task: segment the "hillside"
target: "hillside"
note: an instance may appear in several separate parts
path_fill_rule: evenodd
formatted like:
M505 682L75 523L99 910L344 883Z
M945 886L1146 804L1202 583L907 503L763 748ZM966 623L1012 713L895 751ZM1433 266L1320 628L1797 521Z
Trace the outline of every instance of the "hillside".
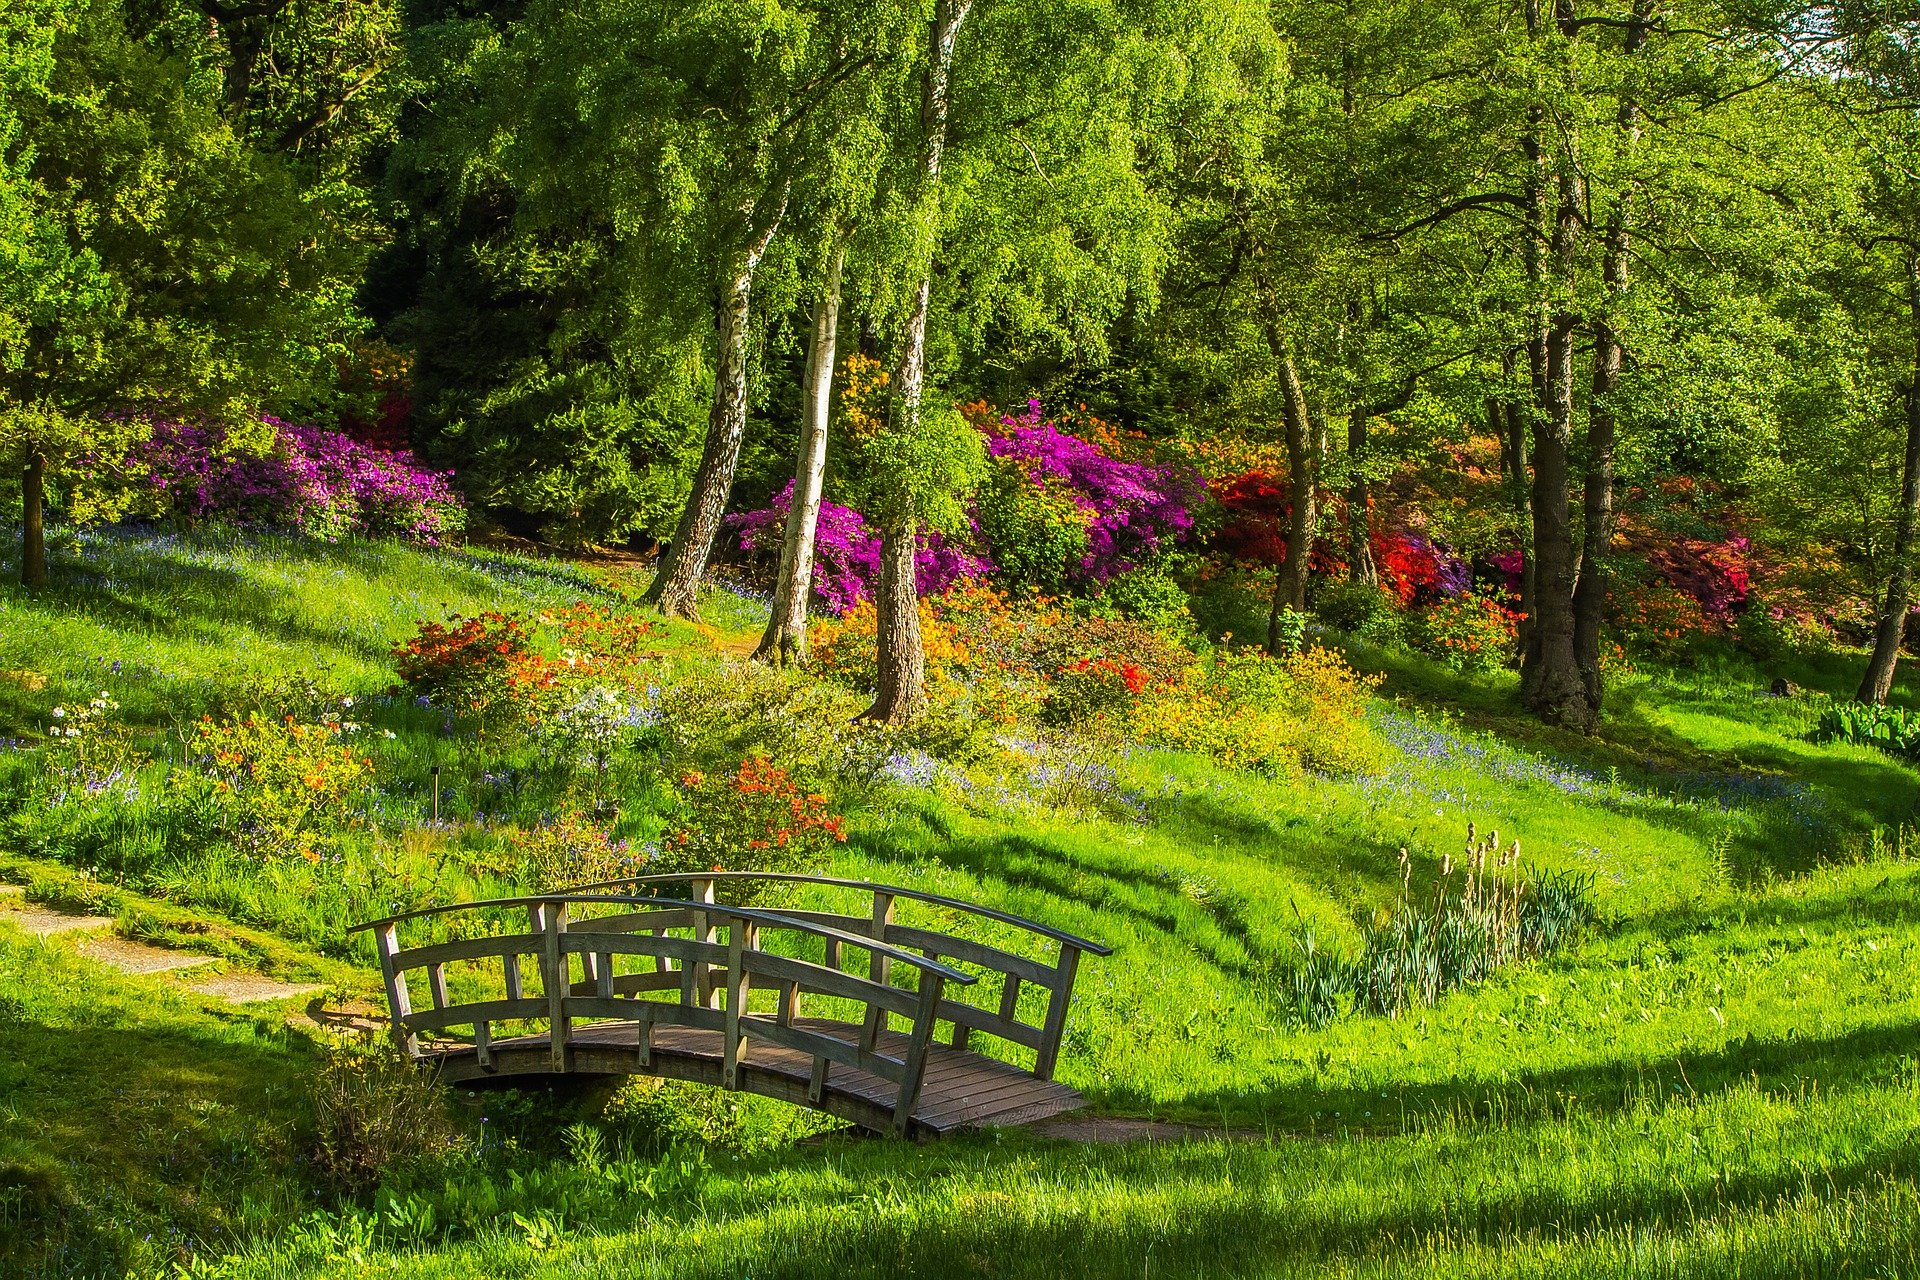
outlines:
M398 902L452 901L513 887L510 849L554 804L522 747L471 736L394 689L393 649L427 619L599 606L610 619L633 616L625 572L500 554L203 534L91 534L57 594L0 593L0 876L26 892L0 902L0 1018L10 1050L0 1070L0 1262L23 1274L158 1274L191 1259L195 1275L574 1274L584 1268L664 1275L1071 1274L1281 1275L1896 1274L1918 1265L1920 867L1907 856L1919 774L1870 747L1814 744L1807 733L1845 668L1796 670L1810 694L1775 700L1753 669L1639 673L1620 682L1596 739L1539 730L1513 710L1508 676L1461 678L1409 655L1352 646L1353 660L1385 677L1363 714L1379 756L1355 772L1251 771L1183 750L1088 746L1066 768L1048 737L1008 737L988 763L938 734L875 743L870 782L835 793L849 836L820 863L836 874L945 891L1110 943L1083 971L1060 1072L1102 1114L1184 1122L1218 1139L1111 1146L1001 1131L920 1147L839 1136L792 1144L821 1125L791 1107L677 1089L460 1097L447 1155L343 1192L314 1165L314 1091L334 1042L295 1000L239 1007L88 958L70 937L28 938L23 905L104 911L124 937L218 958L227 971L321 984L326 1007L362 1006L379 988L368 950L343 929ZM1469 823L1517 840L1531 874L1580 876L1597 917L1569 946L1390 1017L1352 1009L1315 1026L1289 992L1308 948L1350 956L1403 892L1402 848L1416 898L1463 849ZM166 805L162 760L197 718L298 695L348 708L372 766L361 827L315 861L189 850ZM141 791L81 806L44 789L51 712L104 694L153 763L127 765ZM714 590L702 626L647 624L652 679L712 700L746 678L735 659L764 616L751 601ZM761 679L834 733L860 700L803 676ZM671 800L621 810L638 843ZM607 766L621 795L649 794L633 761ZM441 765L441 822L430 815L432 766Z

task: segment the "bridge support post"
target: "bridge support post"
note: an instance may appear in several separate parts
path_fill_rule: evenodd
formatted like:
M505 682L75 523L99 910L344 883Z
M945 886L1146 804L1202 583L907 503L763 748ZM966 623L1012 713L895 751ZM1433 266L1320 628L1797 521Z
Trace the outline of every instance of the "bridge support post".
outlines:
M944 980L940 974L923 970L919 976L919 999L892 1122L894 1137L906 1137L921 1090L929 1048L932 1042Z
M1045 1024L1037 1053L1034 1075L1041 1080L1052 1080L1060 1049L1081 950L1069 943L1062 943L1060 960L1056 970L1056 978L1050 995Z
M736 917L729 922L729 958L724 1033L722 1084L724 1089L733 1090L739 1088L739 1073L743 1047L742 1021L750 989L750 977L746 965L747 953L757 948L757 927L753 922Z
M716 992L714 988L711 968L704 960L695 963L693 997L696 1004L704 1008L713 1008ZM712 878L697 878L689 882L696 900L707 905L715 902L715 886ZM714 930L710 912L700 912L694 931L694 940L704 944L712 942Z
M374 935L390 1010L392 1036L399 1050L406 1059L413 1060L419 1057L418 1038L407 1029L406 1020L411 1011L409 994L403 977L395 967L395 957L398 953L397 924L389 922L376 928Z
M565 1005L571 984L570 969L564 947L568 916L567 905L563 900L546 904L543 923L542 979L549 1007L551 1071L564 1074L568 1069L569 1016Z
M869 934L876 942L885 943L887 931L893 923L894 895L877 891L874 896ZM868 1004L861 1036L861 1048L870 1052L876 1048L879 1032L886 1029L887 1012L876 1005ZM890 959L877 950L872 952L869 973L872 981L884 985L890 981Z

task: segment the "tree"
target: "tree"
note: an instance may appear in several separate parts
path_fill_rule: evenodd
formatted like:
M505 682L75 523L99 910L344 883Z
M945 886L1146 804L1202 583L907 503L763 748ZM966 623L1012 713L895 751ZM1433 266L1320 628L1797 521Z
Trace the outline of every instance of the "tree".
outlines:
M120 8L106 0L43 1L9 13L0 78L0 199L10 211L0 238L10 268L0 279L0 454L20 477L23 506L22 581L45 582L44 511L51 487L79 480L121 455L135 421L113 411L136 407L239 416L271 395L291 400L325 387L353 324L348 276L356 263L350 242L326 235L324 218L288 165L253 152L212 103L197 94L185 67L130 37Z

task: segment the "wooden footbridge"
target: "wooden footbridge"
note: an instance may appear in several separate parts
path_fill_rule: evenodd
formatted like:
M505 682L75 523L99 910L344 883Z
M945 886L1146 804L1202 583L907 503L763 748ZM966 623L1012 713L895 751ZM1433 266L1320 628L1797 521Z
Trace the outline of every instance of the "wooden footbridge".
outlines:
M1004 912L917 890L816 876L716 872L687 876L645 876L535 896L433 907L355 926L374 932L396 1043L408 1059L435 1066L447 1082L546 1076L644 1074L756 1093L822 1110L872 1130L921 1137L989 1124L1023 1124L1081 1106L1079 1094L1053 1080L1080 956L1110 954L1107 947ZM749 906L776 885L804 887L813 897L852 901L847 913ZM914 903L916 918L993 937L995 944L894 920L901 902ZM402 931L430 934L435 940L404 947Z

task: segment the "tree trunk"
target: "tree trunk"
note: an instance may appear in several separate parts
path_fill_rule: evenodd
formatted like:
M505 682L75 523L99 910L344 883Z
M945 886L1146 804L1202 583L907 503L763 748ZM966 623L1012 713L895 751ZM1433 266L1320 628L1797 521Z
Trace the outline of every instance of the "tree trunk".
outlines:
M902 512L882 522L882 563L877 596L877 699L862 717L889 725L909 722L925 712L924 660L914 568L917 522L908 495L901 495ZM930 31L929 59L924 78L920 121L922 141L920 211L927 217L934 211L942 165L950 105L950 83L955 41L974 0L936 0ZM895 387L895 419L888 427L909 437L918 431L925 378L925 340L931 292L931 248L919 263L920 273L902 337Z
M1362 467L1362 460L1367 447L1369 415L1366 405L1359 405L1350 410L1348 428L1348 460L1353 472L1347 496L1348 563L1350 581L1371 586L1378 584L1378 571L1371 552L1369 518L1369 486Z
M751 285L754 273L778 226L785 204L784 193L772 215L735 260L716 313L718 351L709 426L696 476L679 524L644 599L666 615L691 619L697 616L697 593L722 523L746 428L748 403L747 366Z
M1882 609L1876 625L1874 649L1856 697L1859 702L1883 704L1891 692L1910 604L1916 523L1920 521L1920 257L1909 255L1906 266L1910 313L1915 329L1915 348L1906 397L1907 437L1903 465L1901 498L1892 561Z
M816 309L810 347L802 435L771 616L754 658L777 663L804 662L807 657L807 619L826 456L835 359L844 245L837 242L830 257L824 289Z
M38 452L30 452L22 476L23 520L21 578L23 585L30 587L44 586L49 581L44 532L44 481L46 465L44 455Z
M1305 612L1312 548L1318 525L1317 495L1318 471L1315 445L1316 427L1290 347L1277 326L1269 325L1268 335L1282 394L1282 415L1290 469L1290 513L1286 551L1278 570L1269 619L1268 650L1276 653L1279 646L1279 617L1284 608Z
M1529 415L1526 403L1514 400L1492 402L1489 411L1490 419L1500 431L1506 484L1517 520L1521 560L1520 611L1522 615L1520 637L1523 654L1536 599L1536 559L1533 548L1531 488L1531 459L1528 445ZM1509 381L1514 373L1515 352L1503 353L1503 373Z
M1593 323L1594 349L1592 391L1588 419L1588 466L1585 480L1582 553L1574 599L1576 657L1596 716L1604 695L1600 668L1600 645L1608 594L1608 563L1614 526L1616 417L1611 400L1619 385L1624 359L1623 346L1607 317ZM1610 299L1617 298L1628 288L1633 189L1630 183L1619 195L1605 234L1602 268L1604 290ZM1639 103L1628 98L1619 107L1618 122L1625 149L1630 155L1642 135ZM1645 45L1651 0L1636 0L1623 51L1630 57Z
M883 525L883 541L877 597L878 673L875 704L863 716L881 723L904 724L919 718L926 710L924 645L921 632L915 576L916 526L911 515Z

